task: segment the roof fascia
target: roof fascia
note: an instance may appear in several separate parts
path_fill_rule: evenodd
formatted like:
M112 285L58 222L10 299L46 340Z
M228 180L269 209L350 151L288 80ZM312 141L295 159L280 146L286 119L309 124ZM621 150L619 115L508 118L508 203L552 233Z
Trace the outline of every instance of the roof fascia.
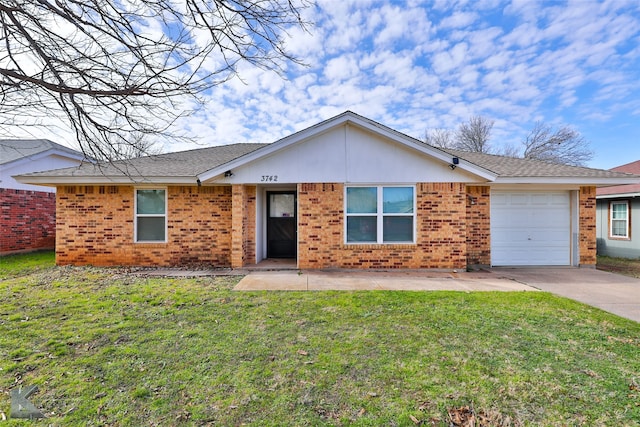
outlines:
M149 184L178 185L197 185L197 177L192 177L158 176L154 177L102 176L93 176L89 177L81 176L77 177L59 176L39 176L17 175L12 178L21 183L46 186L69 185L105 185L124 184L128 185Z
M432 147L382 125L351 112L351 110L286 137L266 146L198 175L198 179L204 182L210 181L228 171L245 165L263 157L267 156L291 146L302 142L345 124L354 125L373 133L387 138L448 164L452 163L453 158L450 154ZM460 158L457 166L466 171L487 180L492 181L496 179L497 174L468 162L464 158Z
M600 195L596 195L596 199L616 199L633 198L640 197L640 193L636 192L632 193L620 193L614 194Z
M610 186L615 185L638 184L640 183L640 178L638 177L623 178L589 177L500 177L495 180L495 184L577 184L583 186L591 185L596 186Z

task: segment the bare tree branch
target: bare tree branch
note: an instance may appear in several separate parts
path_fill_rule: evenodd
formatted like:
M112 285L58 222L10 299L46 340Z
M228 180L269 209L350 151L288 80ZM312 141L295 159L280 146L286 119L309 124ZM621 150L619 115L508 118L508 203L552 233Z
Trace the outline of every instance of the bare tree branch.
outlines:
M494 121L480 116L472 116L469 121L459 125L456 135L456 139L455 148L458 149L472 152L489 153L491 150L489 140Z
M593 152L590 150L588 142L581 136L579 132L567 126L564 126L554 131L549 125L539 122L538 121L522 143L524 147L524 158L536 159L553 163L583 166L593 158Z
M455 144L455 134L451 130L439 128L435 128L437 129L425 130L424 142L430 145L441 148L454 148Z
M133 151L125 147L140 142L136 135L180 138L184 136L170 132L171 124L190 111L186 104L203 103L202 93L237 76L239 64L245 63L282 74L286 63L301 63L284 49L284 38L292 27L307 28L299 12L308 5L307 0L233 0L124 0L117 2L101 0L1 0L0 5L0 131L7 133L15 126L44 126L54 118L65 122L74 130L82 151L90 157L113 160L125 157Z

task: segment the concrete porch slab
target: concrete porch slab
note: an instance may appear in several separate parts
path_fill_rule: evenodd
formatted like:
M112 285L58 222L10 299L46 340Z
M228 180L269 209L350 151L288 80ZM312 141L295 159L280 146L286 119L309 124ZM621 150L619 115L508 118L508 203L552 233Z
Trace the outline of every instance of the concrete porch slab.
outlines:
M235 286L234 290L241 291L262 291L266 290L295 291L315 291L338 290L352 291L365 290L394 290L417 291L454 290L461 291L537 291L537 289L509 278L496 277L492 274L482 273L392 272L358 272L336 271L251 271Z

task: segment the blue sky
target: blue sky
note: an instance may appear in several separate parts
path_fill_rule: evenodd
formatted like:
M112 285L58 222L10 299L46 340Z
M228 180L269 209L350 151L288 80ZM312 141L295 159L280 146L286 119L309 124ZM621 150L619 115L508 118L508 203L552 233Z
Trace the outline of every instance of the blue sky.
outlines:
M605 169L640 159L640 2L636 0L590 1L549 1L523 0L508 2L494 0L409 2L321 0L303 13L316 24L306 33L295 29L286 43L289 49L309 66L287 65L285 81L272 72L243 67L239 69L241 77L216 88L208 96L209 104L180 124L206 146L238 142L270 142L347 110L351 110L421 140L428 128L455 128L474 114L495 120L491 142L497 150L504 144L518 145L537 120L554 126L569 125L578 130L590 143L595 155L588 166ZM170 150L192 148L187 146L173 146Z
M427 129L454 129L472 116L479 115L495 121L490 142L498 152L506 143L517 147L538 120L555 127L568 125L579 131L590 144L595 156L588 166L607 169L640 159L640 0L584 0L562 1L523 0L505 1L493 0L372 1L363 0L317 0L316 4L302 11L307 21L315 23L305 32L297 28L291 30L286 41L288 50L309 66L286 64L285 77L244 64L238 68L239 76L203 94L208 103L197 111L175 123L177 130L198 140L198 144L175 143L163 147L164 152L241 142L271 142L348 110L352 111L422 140ZM29 128L29 136L49 138L73 146L74 134L53 133L54 124L39 134Z

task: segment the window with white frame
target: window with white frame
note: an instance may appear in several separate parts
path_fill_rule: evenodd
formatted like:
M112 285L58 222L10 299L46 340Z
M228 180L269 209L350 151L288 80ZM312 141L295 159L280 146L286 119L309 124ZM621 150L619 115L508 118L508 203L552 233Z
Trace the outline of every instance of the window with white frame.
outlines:
M355 186L346 188L346 243L414 243L415 215L415 186Z
M163 189L136 189L135 218L135 242L166 242L166 191Z
M627 201L612 201L610 204L610 236L618 238L629 238L629 206Z

